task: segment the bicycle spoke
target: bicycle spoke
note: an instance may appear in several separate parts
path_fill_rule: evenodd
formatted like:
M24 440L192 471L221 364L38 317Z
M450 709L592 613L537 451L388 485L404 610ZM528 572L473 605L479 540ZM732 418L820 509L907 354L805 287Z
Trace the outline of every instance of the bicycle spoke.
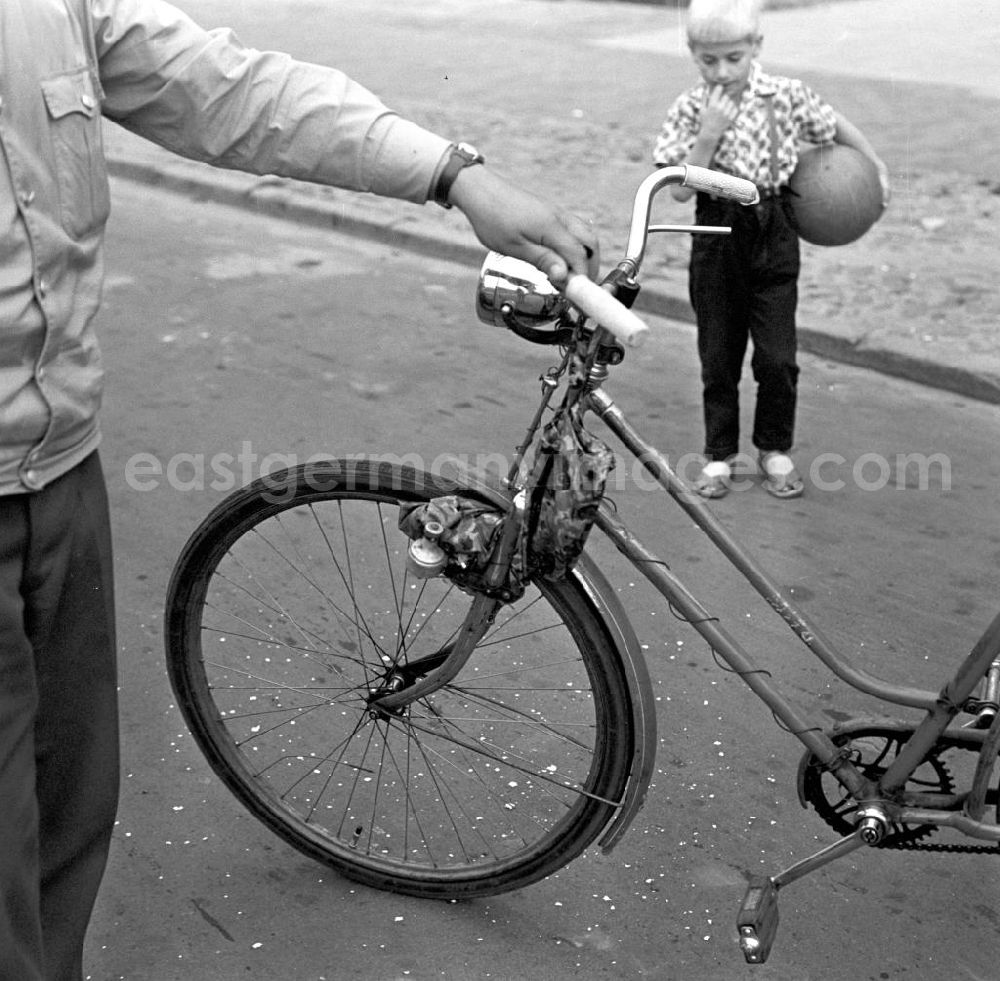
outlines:
M379 708L381 693L404 690L443 664L460 634L473 597L444 577L412 579L406 567L407 539L398 530L399 504L394 495L365 486L360 492L335 492L264 509L259 520L238 524L207 570L193 569L178 580L202 584L197 614L183 629L186 646L173 664L188 692L181 704L217 770L260 818L303 850L364 881L409 891L446 895L451 883L461 883L466 894L486 894L541 877L593 839L619 802L630 755L627 743L604 734L624 731L630 721L620 680L610 689L595 668L605 640L582 592L569 584L529 588L521 601L503 606L456 679L396 712Z

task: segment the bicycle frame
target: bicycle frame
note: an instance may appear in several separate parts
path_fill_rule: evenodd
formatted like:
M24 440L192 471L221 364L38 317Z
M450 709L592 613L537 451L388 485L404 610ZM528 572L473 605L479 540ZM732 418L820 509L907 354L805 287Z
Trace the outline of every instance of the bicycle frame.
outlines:
M833 673L851 687L886 702L924 711L924 720L914 727L899 725L908 734L903 748L876 783L864 776L822 726L805 717L761 668L659 557L632 532L605 500L598 511L595 526L708 643L714 652L764 702L778 721L858 801L857 830L773 876L752 878L738 918L741 946L748 963L766 961L777 924L777 893L780 888L865 845L877 845L894 823L949 827L969 837L1000 844L1000 825L982 820L986 790L1000 746L1000 715L995 715L989 728L948 728L959 711L974 711L979 704L971 694L1000 656L1000 613L939 693L890 683L858 669L800 612L711 510L710 506L677 476L662 453L644 439L599 384L581 393L581 407L593 412L775 611L805 646ZM631 681L637 739L632 778L599 845L608 853L628 829L643 804L655 762L656 736L646 665L625 613L596 566L584 553L577 572L611 626ZM949 796L905 792L904 785L944 735L954 745L979 753L981 760L969 791ZM503 492L463 465L458 482L512 514L517 509L518 478ZM433 690L453 675L448 662L463 656L453 651L441 667L428 674L419 691ZM383 699L384 705L410 702L415 686Z
M765 704L778 720L859 803L857 830L777 875L752 878L737 921L741 948L748 963L763 963L769 954L777 926L777 890L863 845L878 845L892 822L949 827L967 836L1000 843L1000 825L982 821L987 787L1000 746L1000 716L994 716L989 730L961 729L950 736L980 754L970 791L954 798L955 810L919 806L918 796L903 792L904 784L923 762L1000 655L1000 613L938 694L880 680L852 665L792 603L715 516L708 505L675 474L664 455L642 437L602 388L594 388L583 397L586 408L592 410L804 643L836 676L857 690L890 703L924 710L925 716L877 784L864 777L823 729L807 720L706 609L668 567L635 536L604 501L595 524L618 549Z
M581 412L592 411L826 668L851 687L884 702L924 712L919 724L885 723L900 737L901 749L877 780L869 779L835 740L839 730L827 731L804 715L656 554L649 550L604 501L598 511L595 526L708 643L715 654L764 702L780 725L801 742L815 765L831 774L857 802L855 831L776 875L751 880L738 920L741 947L748 963L761 963L767 958L777 924L777 889L864 845L878 845L899 824L952 828L971 838L1000 844L1000 824L983 821L987 788L1000 747L1000 715L995 704L1000 688L1000 617L996 617L939 693L881 680L853 665L791 601L715 515L707 503L678 477L663 454L646 441L602 388L611 368L625 357L611 334L582 320L563 330L558 341L569 349L562 366L546 375L542 401L509 474L503 500L510 526L519 526L528 474L526 454L560 377L569 367L566 400ZM691 231L725 234L729 229L694 226L649 226L651 203L656 191L672 183L694 184L687 167L667 167L649 176L637 191L625 257L605 280L605 288L629 307L640 290L636 280L650 230ZM907 792L906 782L944 740L949 748L969 749L980 756L969 791L956 793ZM620 838L644 800L656 746L644 745L636 750L637 771L601 844L607 852ZM512 302L500 306L484 295L482 281L478 303L480 317L530 336L533 328L520 320ZM449 663L469 653L464 649L453 653L422 682L421 692L431 690L449 678ZM648 691L642 690L645 667L633 671L633 698L649 711ZM563 318L568 310L546 291L543 304L546 318ZM951 726L958 713L978 713L977 728ZM413 698L413 688L385 698L384 704L401 705ZM977 701L972 694L986 677L992 679L991 695ZM484 617L474 611L481 624L471 626L469 648L481 636ZM520 295L531 289L531 282L514 277L511 289ZM470 488L482 487L474 473L463 478ZM650 726L637 726L641 739L652 739ZM623 657L634 665L643 657L629 650ZM700 187L726 195L728 189L707 184ZM851 734L850 724L839 731Z
M715 516L708 505L679 479L661 453L644 439L600 387L587 394L587 404L602 420L732 564L781 617L803 643L839 678L859 691L892 703L925 710L926 717L876 788L856 771L821 728L805 719L754 662L735 639L728 634L659 557L650 551L606 505L600 509L596 524L638 571L642 573L774 713L777 718L858 800L890 794L900 789L966 702L1000 652L1000 614L995 619L940 694L882 681L853 666L775 585L763 569ZM920 822L958 827L973 836L1000 842L1000 827L959 821L953 813L920 810ZM964 730L961 736L971 743L983 743L985 730ZM903 808L896 815L901 819L916 816Z
M748 963L760 963L767 959L777 925L777 889L864 844L877 844L885 834L887 820L951 828L971 837L1000 843L1000 825L983 821L987 788L1000 747L1000 727L995 708L1000 641L1000 614L995 618L938 694L880 680L853 666L789 600L713 514L707 504L677 477L664 457L644 439L599 386L587 393L585 403L606 425L823 664L849 686L886 702L924 711L924 716L874 787L846 760L838 747L823 730L808 723L691 594L662 561L650 552L607 507L601 509L596 523L622 553L680 613L771 710L777 718L859 803L856 831L776 876L751 879L737 922L741 947ZM962 745L980 754L970 789L948 801L949 807L921 806L920 795L903 793L905 783L947 732L952 745ZM606 281L624 302L633 303L638 291L636 279L646 246L652 197L664 185L684 182L684 176L662 172L648 176L637 192L625 257ZM959 711L980 709L979 723L990 728L948 730ZM977 704L970 697L986 678L985 699Z
M706 503L677 477L662 454L642 437L599 385L586 393L586 406L601 418L628 449L825 666L849 686L887 702L925 711L925 718L879 784L883 795L898 791L962 708L1000 655L1000 614L994 619L955 674L938 694L877 679L851 664L791 602L714 515ZM602 510L597 524L663 595L683 610L689 610L692 624L783 722L826 765L834 762L839 751L829 739L799 718L796 711L755 668L737 643L725 634L659 560L645 553L644 548L606 508ZM691 183L685 167L665 167L645 178L636 193L624 257L606 282L625 303L633 303L638 291L637 276L644 256L649 232L652 202L657 192L667 185ZM1000 828L993 826L972 827L949 814L931 822L963 827L964 833L1000 842ZM854 778L839 766L833 773L854 794ZM963 730L972 743L978 741L977 730ZM678 230L677 226L653 227L657 230ZM690 227L688 231L712 231Z

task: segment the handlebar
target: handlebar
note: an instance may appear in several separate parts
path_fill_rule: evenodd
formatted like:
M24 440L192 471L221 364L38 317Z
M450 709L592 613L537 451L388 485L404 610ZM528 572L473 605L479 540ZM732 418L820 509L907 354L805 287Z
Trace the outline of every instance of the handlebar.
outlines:
M759 200L759 192L753 182L704 168L688 165L664 166L643 180L636 192L625 255L618 268L632 278L636 275L644 257L653 198L664 186L675 184L736 201L746 206L756 204Z
M752 182L705 168L688 165L676 165L662 168L648 176L640 185L636 193L625 257L617 268L631 279L637 274L644 255L648 233L652 201L658 191L671 183L732 200L744 205L755 205L759 199L758 189ZM582 275L572 274L563 290L564 295L587 316L603 327L624 345L635 346L641 343L649 326L604 289Z
M482 321L511 329L528 339L541 343L552 343L538 328L550 325L558 320L568 302L626 346L640 345L649 327L617 298L623 294L619 287L632 287L633 297L638 288L634 282L642 260L650 228L649 221L652 199L661 188L669 184L678 184L748 205L756 203L759 198L756 186L751 182L699 167L680 165L663 168L653 173L640 184L636 194L625 257L600 286L580 273L571 273L560 294L553 285L537 268L522 260L492 252L488 254L481 270L476 300L477 314ZM729 228L691 225L685 229L692 232L727 233ZM671 230L681 230L682 226L669 226Z
M637 346L641 344L649 328L645 322L625 306L609 292L582 274L570 274L562 293L589 318L593 320L626 346Z

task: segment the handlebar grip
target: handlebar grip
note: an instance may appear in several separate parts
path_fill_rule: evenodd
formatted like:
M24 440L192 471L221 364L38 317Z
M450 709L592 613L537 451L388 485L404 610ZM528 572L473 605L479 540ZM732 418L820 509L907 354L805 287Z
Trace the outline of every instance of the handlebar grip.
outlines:
M759 195L756 185L747 180L705 168L685 164L685 175L682 185L703 192L734 200L743 205L752 205L758 203Z
M599 285L582 274L571 273L563 290L564 295L588 317L594 320L625 345L634 347L641 344L649 326L640 318Z

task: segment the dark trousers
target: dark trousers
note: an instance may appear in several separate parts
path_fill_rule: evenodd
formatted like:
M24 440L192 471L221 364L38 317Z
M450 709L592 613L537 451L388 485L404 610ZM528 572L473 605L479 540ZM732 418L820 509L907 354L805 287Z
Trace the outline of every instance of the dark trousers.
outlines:
M740 431L739 384L749 339L754 343L751 364L757 387L752 443L761 451L789 451L793 442L797 391L796 330L797 283L800 266L799 246L787 196L772 197L751 208L698 194L696 220L700 224L731 226L731 235L693 235L689 284L690 297L696 316L702 376L707 458L720 461L738 452Z
M0 981L81 981L84 936L105 866L117 806L119 770L112 566L106 489L97 453L39 492L0 497Z

